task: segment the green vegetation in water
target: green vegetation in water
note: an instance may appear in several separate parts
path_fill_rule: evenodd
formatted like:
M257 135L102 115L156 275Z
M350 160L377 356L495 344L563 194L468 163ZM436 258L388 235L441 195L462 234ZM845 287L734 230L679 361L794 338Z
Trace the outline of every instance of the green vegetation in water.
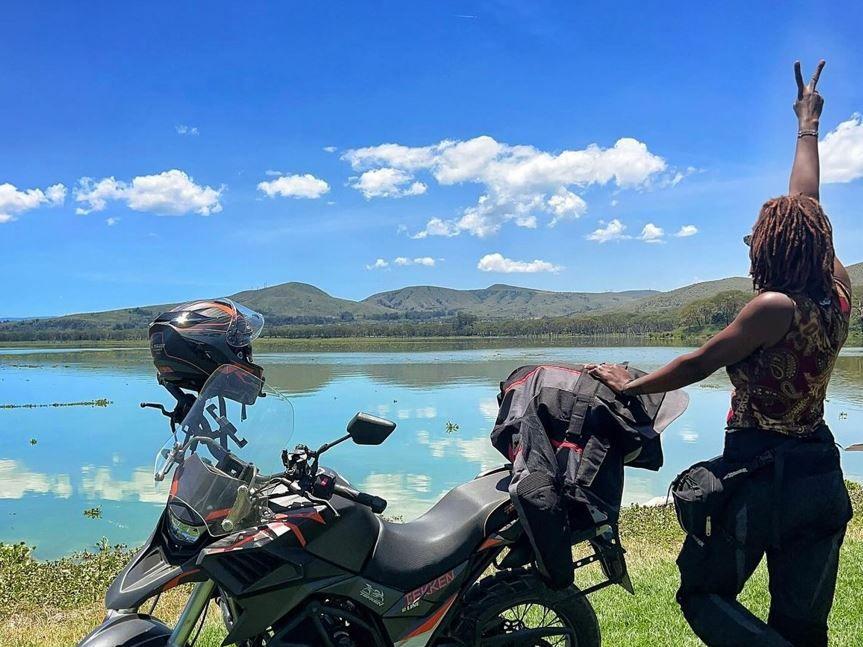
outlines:
M76 407L80 406L99 407L106 407L114 403L104 398L96 400L66 403L24 404L6 404L0 405L0 409L26 409L45 408ZM31 438L31 444L36 444L35 440Z
M75 643L103 620L102 598L107 587L134 552L123 546L109 546L104 539L93 551L80 552L58 560L40 561L33 558L31 549L23 544L0 545L0 647L59 647ZM615 585L589 596L600 622L604 644L652 647L656 645L695 646L700 644L684 620L673 597L680 581L674 561L683 539L671 505L651 507L632 506L622 511L620 527L630 572L637 593L633 597ZM858 644L863 631L863 564L863 486L848 483L855 512L842 547L840 569L833 611L830 619L831 645L850 647ZM766 569L762 563L739 599L758 615L765 619L769 609ZM172 623L185 603L189 588L179 587L162 596L154 615ZM216 612L210 614L198 647L218 647L225 636ZM577 585L585 588L602 576L594 565L576 572Z
M447 421L445 425L445 430L447 434L455 433L459 431L459 427L458 423L455 423L451 421Z
M91 508L85 509L83 512L84 516L91 519L98 519L102 518L102 510L101 506L96 506Z

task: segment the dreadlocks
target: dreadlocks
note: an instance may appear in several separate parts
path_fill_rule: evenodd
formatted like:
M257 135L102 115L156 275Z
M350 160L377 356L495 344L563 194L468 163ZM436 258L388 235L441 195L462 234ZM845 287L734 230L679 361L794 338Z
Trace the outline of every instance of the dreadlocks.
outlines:
M834 251L832 236L832 226L817 200L801 194L771 199L763 205L753 231L751 242L751 274L755 290L773 290L790 293L805 293L822 300L833 293Z

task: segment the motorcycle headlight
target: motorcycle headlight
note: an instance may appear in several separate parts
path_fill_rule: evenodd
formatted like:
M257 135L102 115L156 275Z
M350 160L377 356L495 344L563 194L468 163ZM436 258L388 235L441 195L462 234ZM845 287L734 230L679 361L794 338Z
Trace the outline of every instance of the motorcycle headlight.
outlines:
M204 532L205 526L200 524L194 524L184 520L173 510L174 506L169 505L167 512L167 527L168 533L174 541L184 544L192 544L196 543Z

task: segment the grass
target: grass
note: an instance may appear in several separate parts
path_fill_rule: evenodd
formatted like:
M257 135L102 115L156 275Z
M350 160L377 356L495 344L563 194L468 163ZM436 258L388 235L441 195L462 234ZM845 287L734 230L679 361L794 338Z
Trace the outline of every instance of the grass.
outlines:
M64 647L72 645L101 622L104 614L101 597L114 575L130 557L131 551L123 547L102 545L94 552L81 553L50 562L33 560L29 547L19 545L0 545L0 647ZM632 647L663 645L687 646L700 644L688 627L673 598L679 581L674 559L683 539L671 506L627 508L621 516L621 533L636 594L632 596L619 587L610 587L591 595L591 601L599 617L604 644ZM845 646L857 645L863 632L863 520L855 516L850 525L842 551L839 580L831 620L831 645ZM741 599L755 614L766 618L769 602L766 573L763 563L744 590ZM176 619L188 595L187 587L179 587L163 595L154 614L170 623ZM197 647L216 647L221 644L224 634L217 609L212 607ZM592 566L577 572L577 583L584 588L598 578L597 568ZM863 487L849 482L855 514L863 512Z
M610 587L592 595L591 600L599 619L605 644L652 647L656 645L695 646L702 644L689 629L675 601L675 595L679 582L675 559L683 538L671 506L653 508L635 507L625 510L621 520L622 541L628 552L627 561L636 593L633 597L619 587ZM830 644L840 646L859 645L863 629L863 520L859 516L863 510L863 486L848 482L856 517L850 523L842 550L836 594L830 621ZM766 618L769 606L766 569L763 562L740 595L740 600L759 617ZM587 577L578 582L584 586L593 578Z

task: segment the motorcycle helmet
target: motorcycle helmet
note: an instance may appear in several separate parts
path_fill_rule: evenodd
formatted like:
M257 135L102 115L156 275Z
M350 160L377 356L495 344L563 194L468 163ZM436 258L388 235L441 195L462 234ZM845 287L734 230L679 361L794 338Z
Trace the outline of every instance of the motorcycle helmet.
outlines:
M261 333L264 322L263 316L228 299L215 299L184 304L156 317L149 327L149 347L161 384L195 391L199 391L213 372L220 366L231 365L238 367L258 378L263 380L263 369L252 361L252 343Z

